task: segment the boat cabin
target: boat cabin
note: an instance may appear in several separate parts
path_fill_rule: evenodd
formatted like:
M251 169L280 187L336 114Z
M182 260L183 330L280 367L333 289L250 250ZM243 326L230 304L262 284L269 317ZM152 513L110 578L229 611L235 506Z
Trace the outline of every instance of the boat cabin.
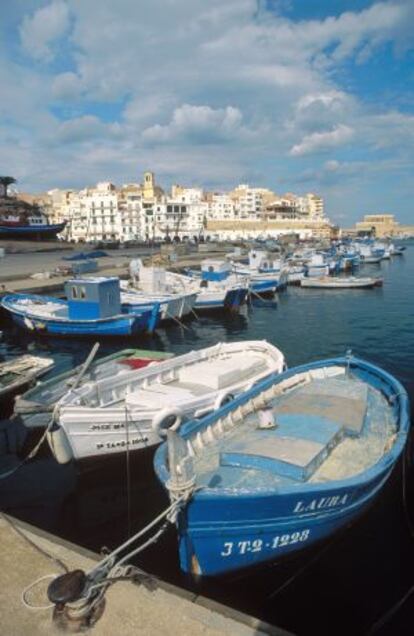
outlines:
M68 315L70 320L96 320L110 317L121 313L120 292L120 285L119 278L115 277L101 277L99 278L89 278L69 280L65 286L65 290L68 301Z
M139 285L141 289L149 293L161 293L165 292L166 284L166 272L164 268L148 266L148 267L141 266L139 270Z
M262 273L279 271L281 266L281 262L279 258L273 258L267 251L263 250L251 250L249 253L249 267L254 270L257 270Z
M202 280L209 281L220 281L225 280L229 276L231 272L231 268L230 264L226 261L215 259L206 259L201 262L201 274Z

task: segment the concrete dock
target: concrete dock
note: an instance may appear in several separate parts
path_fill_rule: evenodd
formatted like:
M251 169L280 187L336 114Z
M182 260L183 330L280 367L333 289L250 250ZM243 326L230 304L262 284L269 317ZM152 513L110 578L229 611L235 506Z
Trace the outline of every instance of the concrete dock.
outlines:
M103 614L91 631L94 636L135 635L140 634L161 636L175 634L197 636L215 636L224 635L249 636L272 633L276 636L289 636L288 632L268 625L259 620L236 611L215 602L157 580L157 586L154 591L127 581L117 583L108 589L106 596L106 606ZM98 557L92 553L19 521L11 520L20 533L4 517L0 515L0 542L2 549L0 576L0 594L1 634L10 636L63 634L52 621L52 609L35 610L26 608L21 601L22 591L36 580L49 574L63 574L56 565L20 534L21 533L47 553L61 560L71 569L79 568L87 570L94 566ZM31 604L48 605L46 590L51 578L41 582L28 593L27 597Z
M0 261L0 295L11 292L33 293L46 294L62 290L65 282L72 275L68 274L57 275L54 273L56 269L69 266L72 262L63 260L63 256L68 256L71 252L67 249L34 252L24 251L17 253L7 253ZM211 257L222 258L227 248L220 248L210 251L206 250L183 255L173 258L160 254L159 250L153 250L145 248L128 248L108 251L108 256L96 259L98 263L98 272L84 275L89 276L97 275L127 277L129 273L129 262L134 258L152 259L155 265L174 267L189 267L198 265L202 259ZM32 278L32 274L44 274L44 278Z

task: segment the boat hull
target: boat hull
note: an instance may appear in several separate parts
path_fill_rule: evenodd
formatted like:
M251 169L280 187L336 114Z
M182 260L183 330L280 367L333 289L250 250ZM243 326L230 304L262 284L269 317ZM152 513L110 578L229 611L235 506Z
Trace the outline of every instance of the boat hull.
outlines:
M32 316L27 316L14 312L10 312L13 322L19 327L29 332L44 336L62 336L66 337L93 336L109 336L113 337L122 336L130 336L147 331L151 317L151 312L144 312L140 316L132 315L121 316L111 319L94 322L95 321L72 321L68 322L49 320Z
M58 224L31 226L14 226L0 225L0 238L19 238L23 239L54 238L58 234L63 231L67 222L63 222Z
M83 364L51 378L34 387L22 395L17 396L14 406L14 414L18 416L26 428L44 428L49 424L51 414L55 405L67 392L83 368ZM121 368L121 372L127 372L130 368L128 361L133 363L138 359L140 365L145 366L155 361L171 358L174 354L138 349L125 349L110 355L106 356L91 364L83 381L94 380L103 377L115 377L120 371L117 366Z
M196 576L215 576L259 565L298 551L325 539L348 524L366 509L383 487L402 453L406 443L409 426L409 408L407 395L401 384L387 373L370 364L356 359L339 358L326 361L313 363L292 369L279 376L261 382L218 411L200 421L191 422L183 427L182 437L191 444L205 444L208 431L213 435L219 427L214 428L220 421L222 427L228 414L243 413L243 406L274 386L311 371L338 365L347 365L369 384L381 391L398 417L398 428L391 445L378 460L363 471L342 479L290 484L267 485L265 479L262 485L250 486L248 480L241 486L220 487L220 482L196 490L187 504L178 513L177 525L181 569ZM156 451L154 466L160 482L168 489L170 481L168 458L168 448L165 444Z
M73 321L65 323L56 321L32 318L16 314L12 314L13 321L20 327L27 331L42 335L64 336L66 337L75 336L109 336L113 337L122 336L130 336L147 331L148 323L150 312L145 312L139 317L133 315L129 316L115 318L110 320L93 323L92 321Z
M240 287L228 290L213 292L202 293L198 295L194 307L196 311L213 310L224 310L233 312L237 312L247 297L248 289Z
M103 393L102 384L99 390L102 399L106 400L103 406L81 404L73 404L68 391L69 400L60 400L59 416L57 422L68 440L72 455L76 460L122 452L126 450L141 450L158 444L166 437L157 421L164 408L175 408L180 416L177 426L193 418L197 418L217 408L217 402L227 395L231 399L245 391L248 387L264 378L282 372L284 365L284 358L280 353L274 354L271 347L253 342L252 346L263 347L262 352L269 356L267 366L259 371L255 367L248 375L230 384L224 389L211 389L202 393L189 395L183 400L174 401L172 393L163 403L159 381L163 373L184 367L189 360L197 360L197 352L191 352L182 358L166 361L160 365L135 374L118 378L118 385L114 386L112 379L107 376L105 384L111 384L110 392ZM138 389L137 382L142 385L146 382L154 387L156 398L150 406L140 402L136 405L128 404L124 396ZM228 353L238 345L226 345ZM219 352L221 346L206 349ZM151 379L155 382L151 385Z
M380 286L382 285L382 279L353 279L355 280L337 278L327 279L310 279L304 278L301 282L301 287L307 288L328 289L365 289Z
M240 495L217 499L205 496L188 504L186 520L181 520L179 548L181 568L192 575L215 576L274 560L308 547L328 537L348 524L368 506L387 479L390 473L389 467L374 479L364 485L357 484L343 488L332 485L295 494L283 495L277 493L273 495L244 497Z

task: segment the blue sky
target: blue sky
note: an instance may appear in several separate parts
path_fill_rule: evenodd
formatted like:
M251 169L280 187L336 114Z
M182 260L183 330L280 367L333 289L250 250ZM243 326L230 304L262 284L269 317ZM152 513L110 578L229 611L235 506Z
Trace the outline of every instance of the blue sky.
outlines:
M159 183L165 187L177 183L224 191L242 182L268 187L279 193L315 191L324 196L329 217L346 227L366 213L393 211L402 222L412 223L414 140L414 2L410 0L385 0L379 3L362 0L176 0L4 0L2 7L1 30L0 173L16 176L20 190L41 191L57 187L79 188L107 179L118 184L140 180L143 170L153 170Z

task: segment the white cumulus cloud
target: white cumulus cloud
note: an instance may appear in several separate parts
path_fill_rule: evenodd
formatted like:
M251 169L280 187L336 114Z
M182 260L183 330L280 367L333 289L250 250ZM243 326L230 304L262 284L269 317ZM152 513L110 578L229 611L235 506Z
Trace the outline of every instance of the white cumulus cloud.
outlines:
M69 9L65 2L58 0L39 9L31 16L25 16L20 27L20 35L22 45L29 55L38 60L49 61L53 58L53 45L56 40L63 36L69 25Z
M183 139L195 140L201 143L210 143L230 138L239 132L243 116L238 109L231 106L221 109L214 109L205 105L193 105L185 104L175 110L170 123L166 125L157 124L144 130L143 137L146 141L159 142L167 142L172 140Z
M342 145L350 140L354 133L353 129L346 125L341 124L329 131L313 133L304 137L300 143L293 146L290 150L290 156L300 156L323 151Z

